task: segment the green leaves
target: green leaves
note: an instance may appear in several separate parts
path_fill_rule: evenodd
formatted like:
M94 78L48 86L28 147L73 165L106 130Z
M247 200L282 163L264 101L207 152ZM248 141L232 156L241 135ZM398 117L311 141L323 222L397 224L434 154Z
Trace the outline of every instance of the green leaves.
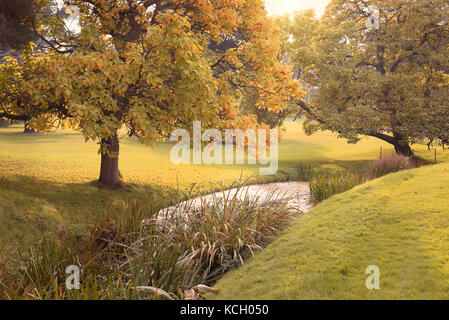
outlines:
M319 120L319 124L308 128L313 130L329 129L352 142L357 142L361 135L370 135L378 133L392 133L398 139L408 142L428 139L448 142L447 126L449 111L449 105L443 101L449 91L448 82L440 76L449 70L449 35L447 25L449 10L444 1L420 2L410 0L364 1L333 0L325 16L319 21L306 12L297 14L291 24L292 41L287 46L295 66L301 73L301 77L310 88L316 87L316 91L310 99L313 114L309 113L310 119ZM365 6L374 5L380 8L380 30L367 30Z

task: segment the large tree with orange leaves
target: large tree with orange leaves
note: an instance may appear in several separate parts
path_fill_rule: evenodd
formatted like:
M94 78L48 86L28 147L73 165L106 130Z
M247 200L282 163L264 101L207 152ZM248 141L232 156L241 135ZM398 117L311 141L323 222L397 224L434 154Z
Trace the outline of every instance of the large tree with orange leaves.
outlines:
M21 61L10 59L2 65L2 85L0 95L0 117L27 120L34 128L44 131L61 124L79 129L87 139L99 140L101 157L100 182L109 185L119 184L118 158L119 152L118 131L125 127L130 136L135 135L144 143L151 143L165 137L175 128L191 126L192 120L202 120L205 125L212 127L235 127L248 122L248 118L239 117L238 102L247 92L256 90L258 94L257 106L281 112L290 96L300 96L299 84L291 79L291 69L277 60L279 40L260 0L171 0L66 0L64 6L53 6L54 10L40 10L34 15L32 24L35 32L48 47L44 53L28 50ZM35 5L48 8L50 0L38 0ZM80 26L73 28L65 25L76 20ZM236 44L231 46L222 45L229 38Z

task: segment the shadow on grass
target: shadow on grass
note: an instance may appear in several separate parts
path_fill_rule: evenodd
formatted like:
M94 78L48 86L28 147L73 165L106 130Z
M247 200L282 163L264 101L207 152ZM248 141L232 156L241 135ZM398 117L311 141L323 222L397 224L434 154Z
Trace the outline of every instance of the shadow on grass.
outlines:
M41 238L46 236L52 231L62 228L74 229L82 232L102 213L106 206L110 206L117 201L127 201L136 199L170 205L177 201L181 195L174 189L163 187L128 185L121 189L97 188L94 183L77 184L73 183L59 183L22 175L9 175L0 177L0 200L2 204L0 208L0 245L15 246L21 247L33 244Z
M236 177L235 182L224 184L211 182L207 185L193 185L183 188L147 185L140 185L129 183L121 188L99 188L97 182L81 183L60 183L27 175L16 174L0 175L0 232L0 246L5 245L10 249L25 248L36 243L42 238L51 237L51 232L61 229L69 229L83 234L90 225L102 215L106 208L112 206L118 202L139 200L154 204L162 209L196 196L200 193L204 195L225 189L236 187L244 183L257 182L258 178L242 180Z

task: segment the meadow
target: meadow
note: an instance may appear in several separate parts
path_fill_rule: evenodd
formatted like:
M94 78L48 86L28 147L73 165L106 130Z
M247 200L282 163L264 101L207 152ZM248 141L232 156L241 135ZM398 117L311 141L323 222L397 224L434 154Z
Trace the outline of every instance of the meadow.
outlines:
M119 166L126 186L121 189L98 188L94 183L98 177L100 163L97 144L93 142L85 143L83 137L77 132L61 129L53 133L24 135L22 125L16 125L0 129L0 243L10 249L31 245L51 231L63 228L82 231L96 219L104 207L121 200L138 199L163 201L170 205L189 195L206 193L233 185L239 182L252 183L297 180L297 169L300 164L323 168L347 170L364 167L379 157L381 147L384 155L394 154L393 149L389 145L372 138L364 138L358 145L350 145L330 132L324 132L306 137L302 128L302 122L286 122L286 129L279 147L279 170L277 176L263 177L258 175L258 166L224 166L186 165L176 166L169 161L171 143L162 143L149 147L142 145L135 139L121 136L121 150ZM429 151L425 145L414 145L417 155L429 161L434 160L434 150ZM443 162L449 160L449 153L438 149L438 161Z

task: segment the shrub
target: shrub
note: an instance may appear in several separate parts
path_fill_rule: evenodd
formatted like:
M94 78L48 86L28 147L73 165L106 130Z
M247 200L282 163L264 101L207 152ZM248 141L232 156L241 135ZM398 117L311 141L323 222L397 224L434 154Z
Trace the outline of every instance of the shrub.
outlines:
M404 170L412 169L421 166L418 160L409 157L398 155L382 158L373 162L368 170L368 175L370 179L375 179L386 175L392 173Z

